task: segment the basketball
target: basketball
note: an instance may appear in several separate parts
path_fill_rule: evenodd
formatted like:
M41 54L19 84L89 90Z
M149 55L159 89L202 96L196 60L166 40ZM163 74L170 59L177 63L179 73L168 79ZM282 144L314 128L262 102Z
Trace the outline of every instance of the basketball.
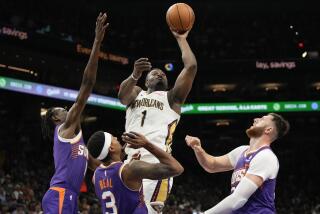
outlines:
M166 16L166 20L169 27L174 31L180 34L190 30L192 27L194 23L195 17L195 15L192 8L188 5L184 3L177 3L173 5L167 10Z

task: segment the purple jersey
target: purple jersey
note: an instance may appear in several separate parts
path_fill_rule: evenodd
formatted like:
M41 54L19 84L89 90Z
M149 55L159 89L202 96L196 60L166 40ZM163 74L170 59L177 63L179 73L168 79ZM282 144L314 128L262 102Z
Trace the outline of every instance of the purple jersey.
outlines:
M248 200L245 205L237 210L232 212L232 214L272 214L276 213L274 201L275 197L276 178L272 179L266 179L264 182ZM263 150L268 149L271 151L270 147L266 146L267 147L263 147L252 153L245 154L247 150L243 151L237 162L232 176L231 187L231 192L233 192L236 187L239 183L242 177L244 177L250 167L250 163L257 154Z
M81 185L83 181L86 171L87 167L88 155L88 151L84 143L81 130L76 137L72 139L64 139L58 135L59 129L60 128L56 127L54 135L54 144L53 151L55 168L55 172L52 178L50 183L50 187L60 187L68 189L74 191L75 193L79 193Z
M123 182L120 176L121 176L122 167L125 164L121 162L116 162L106 167L102 165L96 169L94 174L93 181L95 187L95 191L100 201L102 209L102 213L119 214L146 214L148 213L143 197L143 193L142 189L139 191L130 190Z

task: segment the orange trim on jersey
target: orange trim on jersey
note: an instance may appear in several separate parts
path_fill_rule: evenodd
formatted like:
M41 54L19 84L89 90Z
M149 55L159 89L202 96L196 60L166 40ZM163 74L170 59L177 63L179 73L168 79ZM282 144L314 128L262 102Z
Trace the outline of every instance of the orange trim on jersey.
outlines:
M59 194L59 214L62 214L63 202L64 202L65 192L66 191L65 188L57 187L50 187L50 189L58 192Z

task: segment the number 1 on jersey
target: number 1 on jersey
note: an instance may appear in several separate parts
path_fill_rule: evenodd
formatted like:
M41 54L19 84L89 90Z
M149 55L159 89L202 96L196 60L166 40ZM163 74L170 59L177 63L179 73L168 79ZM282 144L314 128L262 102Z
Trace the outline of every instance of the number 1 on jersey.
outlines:
M143 116L141 122L141 127L143 127L146 116L147 112L147 110L145 110L142 112Z

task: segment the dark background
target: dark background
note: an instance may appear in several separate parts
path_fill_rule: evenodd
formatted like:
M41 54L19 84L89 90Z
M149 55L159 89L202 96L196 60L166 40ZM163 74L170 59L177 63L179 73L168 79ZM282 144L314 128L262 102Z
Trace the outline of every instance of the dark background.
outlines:
M198 74L186 103L201 102L235 102L258 101L319 100L320 94L319 30L320 18L319 8L316 1L250 1L223 0L213 1L186 1L194 9L196 20L188 40L198 60ZM166 63L173 63L175 70L166 72L171 87L182 67L179 49L165 22L165 12L174 1L86 1L24 1L0 0L0 30L4 27L26 32L29 38L23 41L14 36L0 34L0 64L10 65L35 71L37 76L27 73L0 67L0 75L74 89L79 89L83 71L89 56L76 53L76 43L90 49L94 36L94 25L97 14L101 11L107 11L110 25L101 50L129 58L129 65L124 65L110 61L100 60L97 83L93 92L116 98L120 82L131 74L134 60L140 57L148 57L154 66L163 69ZM24 212L36 213L40 208L39 202L47 188L53 172L52 145L42 140L40 124L40 109L52 106L72 106L71 102L57 100L0 90L0 212ZM183 115L174 136L173 155L185 166L185 172L175 180L173 191L168 201L165 213L190 213L209 208L229 194L231 173L224 173L211 175L203 171L197 162L193 153L184 143L185 134L197 135L202 139L204 148L211 154L221 155L240 145L249 143L245 131L255 118L264 114L220 114L218 115ZM291 129L288 135L274 144L273 148L280 161L280 170L277 181L276 202L278 213L320 213L319 177L319 158L320 128L318 112L296 112L281 114L291 122ZM95 130L105 130L120 136L124 129L125 113L121 111L87 106L84 113L83 132L86 140ZM99 213L95 197L89 193L83 193L81 197L80 210L84 213ZM255 68L257 62L295 62L297 66L293 69L275 69L263 70ZM226 90L213 92L214 84L225 84ZM218 126L218 120L228 120L229 126ZM90 193L92 187L89 172L86 180ZM265 86L266 83L278 84L277 89ZM306 57L302 57L303 52L307 52ZM143 80L138 84L143 86Z

